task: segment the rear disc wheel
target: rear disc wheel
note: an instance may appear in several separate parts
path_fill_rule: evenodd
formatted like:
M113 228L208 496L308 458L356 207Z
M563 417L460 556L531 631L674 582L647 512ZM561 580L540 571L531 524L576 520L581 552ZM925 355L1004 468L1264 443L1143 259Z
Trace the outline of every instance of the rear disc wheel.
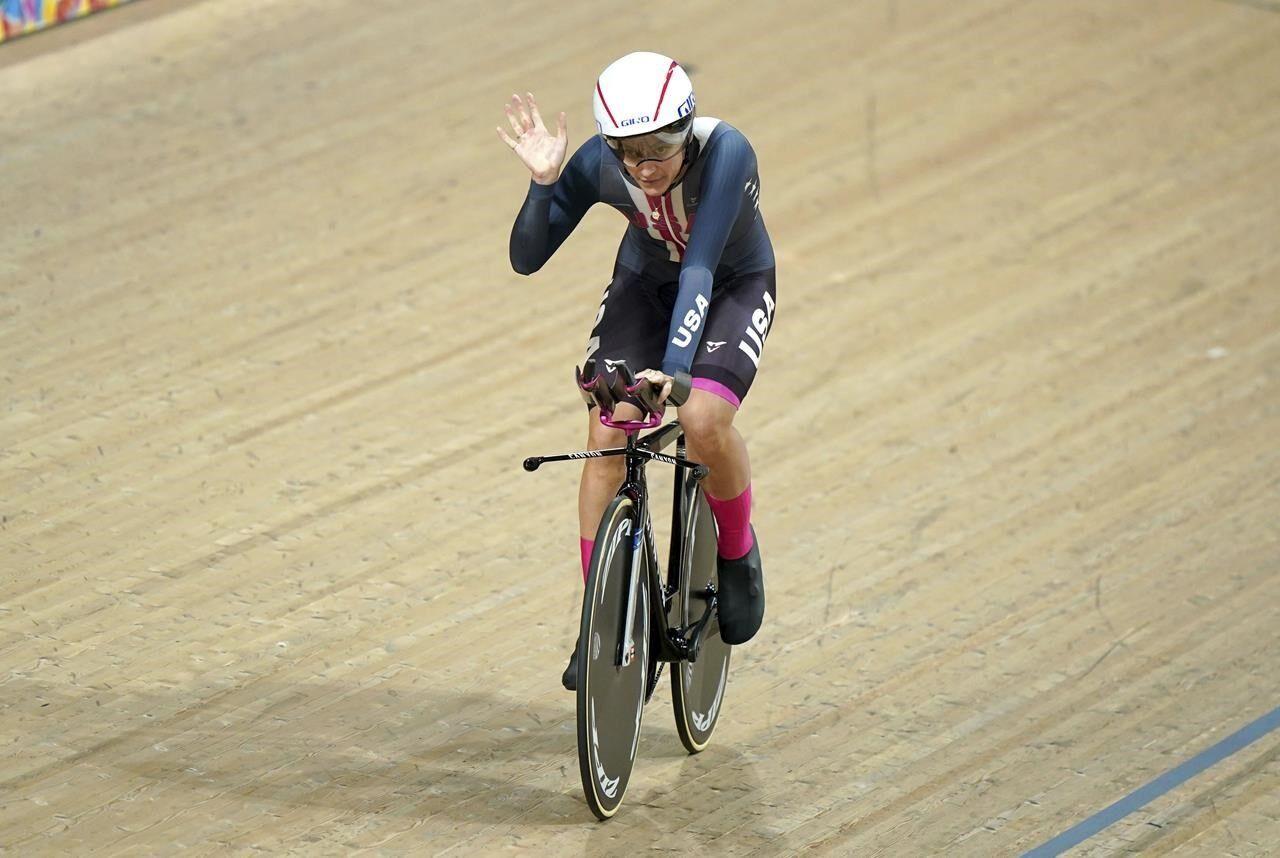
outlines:
M673 663L671 672L673 701L677 730L683 745L690 754L698 753L708 745L717 722L726 688L732 647L721 639L717 618L714 610L704 630L696 660ZM704 615L713 593L718 590L716 529L710 508L700 486L694 485L686 492L681 519L685 543L685 562L680 570L670 610L675 623L688 630Z

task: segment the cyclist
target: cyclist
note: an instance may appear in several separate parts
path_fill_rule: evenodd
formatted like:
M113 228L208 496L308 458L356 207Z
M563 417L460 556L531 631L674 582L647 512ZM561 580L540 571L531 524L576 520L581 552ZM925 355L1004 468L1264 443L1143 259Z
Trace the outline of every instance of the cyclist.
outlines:
M660 398L677 407L691 458L710 467L703 485L717 525L720 631L725 642L740 645L755 635L764 615L764 592L760 550L750 519L752 500L750 465L746 445L732 422L753 381L776 310L775 259L759 208L759 180L755 153L743 133L716 118L696 116L693 88L685 70L669 56L639 51L622 57L603 70L596 83L592 106L598 134L584 142L566 163L567 135L565 113L560 113L554 135L546 127L532 94L513 96L505 109L513 134L497 131L533 176L509 239L512 268L526 276L542 268L595 202L609 204L629 220L588 341L586 357L604 372L624 363L660 390ZM598 523L625 475L622 458L586 459L579 491L580 549L585 579ZM622 446L623 432L599 424L597 407L590 410L588 449ZM572 691L576 681L576 648L562 681Z

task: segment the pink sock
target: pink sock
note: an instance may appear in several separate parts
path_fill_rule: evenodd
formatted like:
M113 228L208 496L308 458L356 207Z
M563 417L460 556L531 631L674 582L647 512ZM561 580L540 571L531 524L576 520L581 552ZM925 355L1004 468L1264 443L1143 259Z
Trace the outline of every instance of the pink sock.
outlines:
M582 564L583 579L585 584L588 576L590 560L594 544L594 540L590 540L580 537L581 560Z
M737 559L746 555L755 544L750 526L751 497L751 487L749 483L747 487L736 499L722 500L706 495L718 528L718 554L725 559Z

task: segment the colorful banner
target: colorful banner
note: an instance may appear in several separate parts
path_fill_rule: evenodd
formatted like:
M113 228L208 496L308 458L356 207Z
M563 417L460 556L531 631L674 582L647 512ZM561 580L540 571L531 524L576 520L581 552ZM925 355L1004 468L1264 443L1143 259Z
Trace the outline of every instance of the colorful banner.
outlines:
M86 15L99 10L119 5L130 0L0 0L0 42L49 26Z

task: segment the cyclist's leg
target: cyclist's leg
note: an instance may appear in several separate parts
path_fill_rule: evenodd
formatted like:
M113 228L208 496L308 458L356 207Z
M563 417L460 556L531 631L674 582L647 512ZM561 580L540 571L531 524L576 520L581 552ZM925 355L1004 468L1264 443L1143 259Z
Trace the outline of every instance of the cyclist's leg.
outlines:
M774 321L776 305L774 270L741 276L718 286L712 298L707 325L691 370L695 387L688 401L680 410L680 421L685 430L690 456L711 469L703 485L716 522L722 593L720 609L721 634L728 643L742 643L751 638L759 627L764 611L763 575L760 554L750 519L752 502L750 460L745 442L732 423L753 382L768 333Z
M730 559L743 556L751 547L749 524L751 473L746 444L732 423L754 380L764 345L774 320L776 306L774 270L742 275L718 286L712 297L705 330L691 369L694 389L688 402L680 410L680 420L686 431L691 456L711 468L703 484L720 528L720 554Z
M663 304L659 285L621 266L615 266L613 278L604 293L588 343L585 360L595 360L598 372L604 372L620 362L625 362L634 373L660 364L671 309ZM625 476L625 462L620 456L585 460L579 493L579 534L584 578L593 540L601 517ZM610 429L600 424L598 407L588 411L588 450L624 446L625 434L620 430ZM640 415L628 405L621 405L615 414L622 419Z
M625 475L625 462L621 456L585 460L579 491L579 538L581 565L584 584L587 580L595 536L604 512L615 495ZM587 448L593 450L625 445L625 433L621 430L609 429L598 421L599 407L591 407L588 412L589 422ZM578 672L576 643L562 678L562 685L568 690L575 690Z
M622 456L585 460L581 477L578 500L580 549L584 582L586 578L594 538L601 516L609 502L617 492L625 475L625 463ZM625 442L625 435L622 431L605 427L598 421L599 409L592 407L588 413L588 432L587 449L592 450L622 446Z
M718 548L721 556L730 559L742 558L750 549L753 542L749 525L751 473L747 445L733 423L737 410L733 404L719 395L695 387L688 402L680 410L680 419L685 431L690 458L707 466L710 470L702 485L718 525Z

